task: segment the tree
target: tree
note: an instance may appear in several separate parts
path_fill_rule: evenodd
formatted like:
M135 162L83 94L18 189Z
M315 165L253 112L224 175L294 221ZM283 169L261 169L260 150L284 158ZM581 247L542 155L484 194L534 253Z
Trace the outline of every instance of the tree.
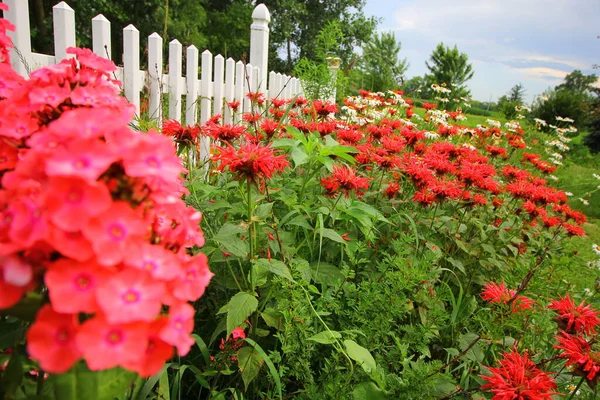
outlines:
M452 97L467 97L470 93L469 91L464 84L473 77L474 73L472 65L468 61L468 57L466 53L459 52L456 45L452 48L445 46L441 42L433 51L428 62L426 60L426 65L430 72L428 79L433 83L441 84L445 83L452 91Z
M427 81L425 77L419 76L415 76L403 82L402 88L407 96L410 96L423 99L428 99L427 95L428 91L427 90Z
M380 34L375 34L371 40L364 46L363 50L361 68L364 74L363 84L363 88L373 91L381 91L394 89L402 84L404 74L408 67L408 63L406 59L401 59L399 56L401 49L401 42L397 40L394 34L390 32L383 32Z
M111 22L113 58L116 62L120 62L122 50L123 28L132 23L140 32L141 47L144 48L148 35L154 32L159 33L164 40L165 55L168 50L168 42L176 38L185 46L194 45L201 51L207 48L214 54L220 53L224 56L239 59L249 51L251 14L254 7L252 0L126 0L66 0L75 11L77 46L91 47L91 19L101 13ZM52 6L57 2L48 0L35 0L30 9L32 25L32 43L34 51L51 54L53 48L52 37L48 32L52 32Z
M579 93L584 93L589 92L593 89L593 84L598 80L597 76L592 74L588 75L583 74L580 70L575 70L564 78L564 82L556 87L556 90L566 89L572 91Z
M554 90L549 90L545 93L547 100L538 99L534 105L533 114L538 118L554 123L556 116L567 117L575 120L575 125L581 128L593 121L593 112L598 100L598 91L592 86L597 80L597 75L585 75L580 70L576 70L566 76L561 84L557 85Z
M356 47L360 47L371 38L378 21L372 17L365 17L363 10L366 0L264 0L264 4L272 11L272 31L270 42L272 49L270 61L275 68L284 72L292 71L294 63L302 58L315 59L317 50L314 38L328 22L338 21L343 36L336 54L347 64L354 65L352 58Z
M507 119L514 119L517 114L516 107L524 104L525 91L523 86L520 82L512 87L506 95L501 96L498 100L498 105L501 111Z
M509 91L507 95L507 101L519 104L523 104L526 91L521 83L517 83L519 84L514 85Z

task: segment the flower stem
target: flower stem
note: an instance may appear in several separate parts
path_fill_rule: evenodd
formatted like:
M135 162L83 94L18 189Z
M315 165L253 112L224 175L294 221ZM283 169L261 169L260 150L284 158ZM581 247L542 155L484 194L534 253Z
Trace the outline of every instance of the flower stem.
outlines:
M247 190L248 224L248 229L249 251L249 257L252 264L254 257L254 242L253 225L252 214L253 210L252 197L252 182L249 177L247 180ZM250 278L252 289L254 284L253 276L252 265L250 265Z
M568 400L569 400L573 399L581 385L582 385L585 379L585 376L581 378L581 379L571 394Z

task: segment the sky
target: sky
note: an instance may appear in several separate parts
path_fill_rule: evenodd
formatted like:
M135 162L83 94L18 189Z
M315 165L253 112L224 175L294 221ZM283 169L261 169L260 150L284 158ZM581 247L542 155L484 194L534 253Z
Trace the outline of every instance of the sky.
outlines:
M460 51L467 53L475 71L473 79L468 82L473 98L482 101L494 101L519 82L525 86L527 101L531 101L545 90L562 82L565 75L578 68L587 74L600 74L600 70L591 69L593 64L600 64L600 0L367 0L364 13L381 19L378 31L393 31L402 44L401 56L408 59L410 65L406 74L408 78L427 73L425 62L439 41L451 47L457 45Z

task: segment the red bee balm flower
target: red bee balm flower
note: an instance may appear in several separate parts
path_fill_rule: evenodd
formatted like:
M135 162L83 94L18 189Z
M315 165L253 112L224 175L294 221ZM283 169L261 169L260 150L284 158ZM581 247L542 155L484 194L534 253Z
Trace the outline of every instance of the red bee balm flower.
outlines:
M225 148L217 148L217 154L212 158L216 162L220 162L218 169L220 171L227 169L231 172L238 175L239 178L246 178L254 180L261 178L269 179L277 172L281 172L290 165L285 155L277 155L270 146L264 146L257 144L249 143L236 150L232 145Z
M369 182L368 178L357 176L355 171L351 168L346 166L336 166L333 169L333 173L328 178L324 178L321 180L321 184L326 190L326 195L332 197L336 196L339 192L341 190L345 197L349 197L350 192L354 191L358 197L362 196L369 186Z
M551 399L555 393L556 385L546 372L540 371L536 366L529 358L526 351L522 356L515 350L509 353L505 353L503 359L499 361L501 367L497 368L488 367L492 375L481 377L489 383L482 386L483 389L487 389L494 394L491 400L510 400L517 399L538 400Z
M600 376L600 351L591 347L589 343L581 336L571 335L565 332L561 332L557 337L559 344L553 347L564 351L559 357L567 359L567 366L572 365L576 367L575 375L585 376L590 386L595 387Z
M506 304L513 298L517 291L505 287L504 283L498 284L494 282L487 282L482 292L481 297L489 303L496 304ZM512 312L516 312L520 309L523 310L531 308L533 301L523 296L517 296L515 300L512 303Z
M583 300L577 307L567 293L566 297L553 301L548 308L556 311L557 315L555 319L558 323L559 327L569 333L577 333L582 332L588 334L595 334L595 327L600 323L600 319L598 317L598 312L588 305L585 305Z

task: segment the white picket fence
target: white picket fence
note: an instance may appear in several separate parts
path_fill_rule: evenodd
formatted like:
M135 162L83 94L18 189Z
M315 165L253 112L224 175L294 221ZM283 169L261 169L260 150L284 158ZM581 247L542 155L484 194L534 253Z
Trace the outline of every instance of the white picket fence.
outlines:
M207 49L200 54L194 45L187 47L185 61L185 76L183 76L183 45L177 40L171 40L168 49L168 74L163 73L163 39L155 32L148 37L148 71L140 70L140 42L139 31L132 24L123 28L123 66L118 69L117 78L123 82L124 94L140 113L140 99L142 91L147 91L149 99L148 110L150 116L162 122L162 94L168 93L168 118L182 121L182 98L185 92L185 124L204 123L213 115L222 114L224 123L230 123L237 118L224 103L238 100L241 104L238 112L251 112L251 102L246 96L249 92L261 92L269 99L289 99L302 94L301 82L297 78L273 72L267 73L270 13L264 4L258 4L252 14L250 54L250 63L236 62L229 57L226 61L222 55L213 56ZM10 7L3 15L16 26L16 32L9 32L15 47L11 56L14 68L23 76L40 67L54 64L68 56L65 49L76 46L75 11L63 1L53 7L54 56L31 52L31 42L28 0L1 0ZM92 19L92 51L100 56L111 59L111 23L101 14ZM200 60L201 76L197 77ZM201 153L207 154L207 149L202 149Z

